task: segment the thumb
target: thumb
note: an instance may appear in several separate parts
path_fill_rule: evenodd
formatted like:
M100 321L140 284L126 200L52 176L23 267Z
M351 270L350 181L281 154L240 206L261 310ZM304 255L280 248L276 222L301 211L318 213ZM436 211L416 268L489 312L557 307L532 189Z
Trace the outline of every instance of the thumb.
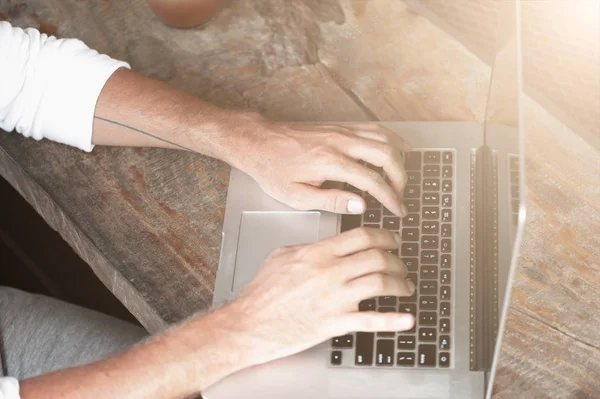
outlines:
M357 194L337 189L325 189L305 184L296 184L292 193L294 200L292 206L297 209L302 210L321 210L341 214L363 214L366 208L363 198Z

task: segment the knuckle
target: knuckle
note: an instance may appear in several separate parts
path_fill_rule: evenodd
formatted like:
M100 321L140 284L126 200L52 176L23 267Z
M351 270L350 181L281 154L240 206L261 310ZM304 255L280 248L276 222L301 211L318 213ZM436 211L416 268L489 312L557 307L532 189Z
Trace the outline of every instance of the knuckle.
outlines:
M366 227L359 227L361 228L353 229L354 233L359 240L363 243L368 244L372 242L373 238L372 238L375 231L375 229L371 229Z
M387 264L388 260L388 255L385 251L376 249L372 249L370 255L371 260L379 265L383 265Z
M386 277L382 274L377 274L373 276L372 287L378 292L383 292L386 290L387 286L387 281Z

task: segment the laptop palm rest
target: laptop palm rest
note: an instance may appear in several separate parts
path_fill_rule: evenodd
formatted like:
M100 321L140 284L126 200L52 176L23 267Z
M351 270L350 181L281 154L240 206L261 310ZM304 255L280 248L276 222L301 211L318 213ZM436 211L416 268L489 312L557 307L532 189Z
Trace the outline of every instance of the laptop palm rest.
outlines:
M285 246L313 243L319 239L319 226L321 214L317 212L242 212L236 257L232 291L237 295L254 276L262 264L275 249Z

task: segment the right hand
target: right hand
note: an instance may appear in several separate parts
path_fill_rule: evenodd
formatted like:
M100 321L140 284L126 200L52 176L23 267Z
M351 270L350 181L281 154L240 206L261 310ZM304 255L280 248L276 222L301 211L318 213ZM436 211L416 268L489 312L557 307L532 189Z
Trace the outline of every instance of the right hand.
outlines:
M396 313L358 312L358 305L361 300L379 296L411 296L415 289L413 282L406 279L407 270L400 258L385 251L398 248L400 241L398 234L380 229L358 228L313 244L282 248L274 251L239 297L227 306L229 319L235 320L236 330L242 329L246 349L251 348L254 363L258 364L297 353L335 336L343 335L353 331L402 331L410 329L414 324L414 318L411 314Z

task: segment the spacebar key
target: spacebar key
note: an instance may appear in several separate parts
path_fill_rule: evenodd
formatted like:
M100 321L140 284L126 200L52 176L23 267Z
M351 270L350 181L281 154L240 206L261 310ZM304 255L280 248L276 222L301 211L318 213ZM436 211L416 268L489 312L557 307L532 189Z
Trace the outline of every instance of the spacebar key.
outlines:
M374 338L374 333L356 332L356 352L355 361L356 365L362 366L369 365L369 366L373 364Z

